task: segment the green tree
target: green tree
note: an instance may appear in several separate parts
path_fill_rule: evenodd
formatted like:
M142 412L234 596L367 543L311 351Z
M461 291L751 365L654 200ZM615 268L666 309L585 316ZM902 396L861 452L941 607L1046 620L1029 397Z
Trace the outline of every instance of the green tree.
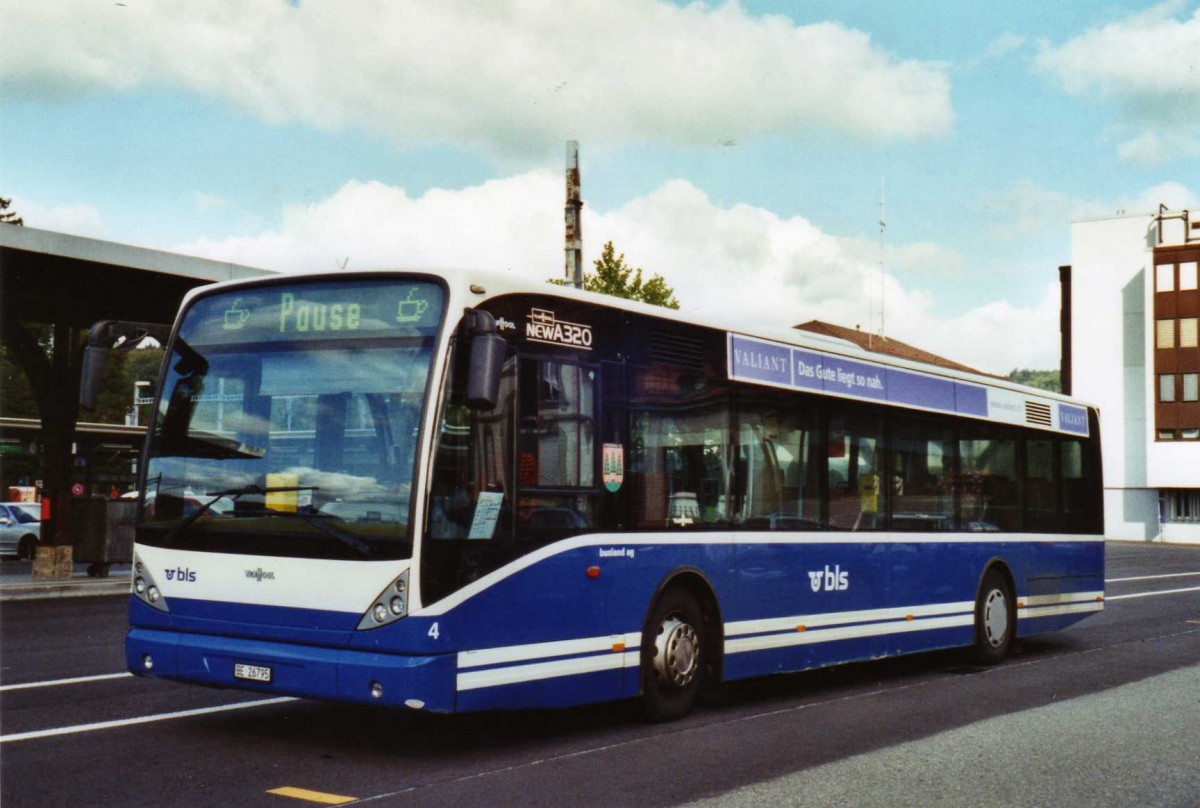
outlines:
M1011 381L1021 384L1053 392L1061 392L1060 372L1057 370L1015 369L1006 377Z
M626 262L624 252L617 256L612 240L604 245L601 258L594 260L595 273L584 273L584 290L591 291L677 310L680 306L672 287L668 286L664 278L656 274L644 282L642 269L629 266ZM550 283L565 285L565 281L551 278Z
M24 225L24 219L18 216L15 210L9 210L12 203L11 198L0 197L0 223L5 223L20 226Z

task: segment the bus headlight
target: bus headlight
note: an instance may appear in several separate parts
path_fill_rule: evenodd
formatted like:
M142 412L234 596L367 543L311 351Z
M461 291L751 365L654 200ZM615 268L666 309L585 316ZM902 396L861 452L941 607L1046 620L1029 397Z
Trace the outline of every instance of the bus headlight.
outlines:
M409 573L407 569L388 585L388 586L376 599L374 603L361 620L358 629L360 630L377 628L391 623L407 615L408 607L408 593Z
M135 556L133 567L136 572L132 582L132 594L145 604L159 611L170 612L160 590L148 566Z

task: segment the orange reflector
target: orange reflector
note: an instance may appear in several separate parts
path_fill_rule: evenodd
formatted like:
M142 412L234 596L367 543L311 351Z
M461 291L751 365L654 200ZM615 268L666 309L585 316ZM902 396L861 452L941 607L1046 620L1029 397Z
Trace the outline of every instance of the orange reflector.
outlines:
M614 643L612 646L612 652L617 653L624 652L626 647L624 643Z
M1097 602L1102 602L1103 600L1103 596L1101 595L1102 596L1097 596L1096 599Z
M586 572L587 577L591 579L596 579L600 577L600 567L595 565L587 567Z
M909 615L906 615L906 621L913 621L915 616L911 614L907 614Z
M806 631L806 626L804 625L799 625L795 628L797 632L802 632Z
M1017 604L1018 608L1025 608L1027 604L1023 601L1018 600Z

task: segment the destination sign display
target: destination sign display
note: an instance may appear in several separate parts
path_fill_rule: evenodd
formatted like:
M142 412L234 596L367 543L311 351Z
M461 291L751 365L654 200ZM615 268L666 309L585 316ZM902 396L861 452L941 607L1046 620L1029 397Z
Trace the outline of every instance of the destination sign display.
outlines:
M442 316L444 293L439 285L426 282L364 281L352 280L254 286L199 299L188 309L182 330L183 339L194 345L416 335L430 335L436 332Z
M730 333L728 337L728 378L784 388L817 392L1021 425L1030 425L1084 436L1088 434L1087 410L1082 407L1005 389L993 388L918 371L896 368L825 352L795 347Z

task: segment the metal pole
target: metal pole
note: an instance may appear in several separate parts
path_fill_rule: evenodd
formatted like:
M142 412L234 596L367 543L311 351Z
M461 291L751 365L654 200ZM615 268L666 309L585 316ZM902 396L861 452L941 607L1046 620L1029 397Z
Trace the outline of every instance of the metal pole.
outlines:
M566 194L565 217L565 278L567 283L572 284L579 289L583 289L582 247L581 186L578 151L578 141L566 141Z

